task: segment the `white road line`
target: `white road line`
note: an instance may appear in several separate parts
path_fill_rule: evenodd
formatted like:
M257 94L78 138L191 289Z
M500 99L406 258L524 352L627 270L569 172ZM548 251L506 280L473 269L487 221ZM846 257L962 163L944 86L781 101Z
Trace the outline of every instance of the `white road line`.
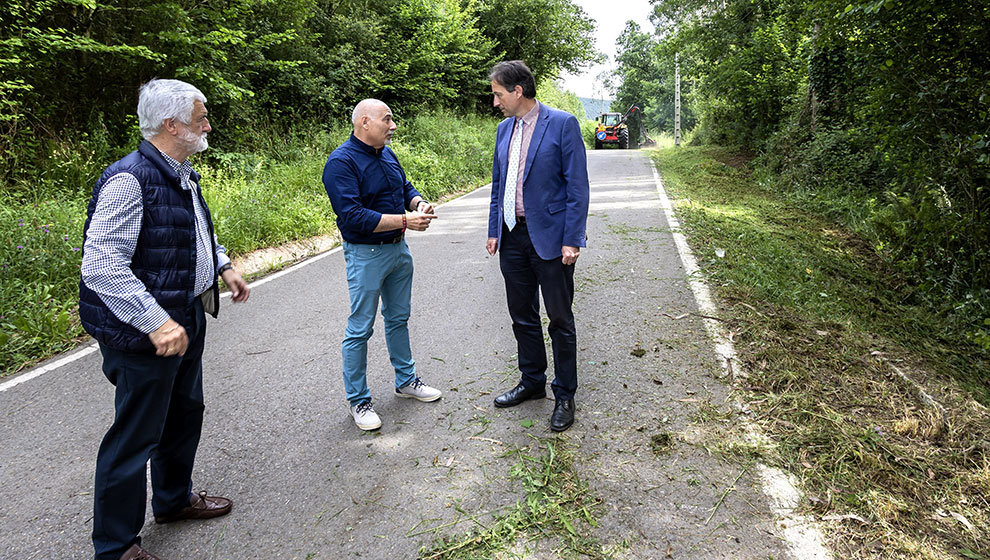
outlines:
M0 392L3 392L20 384L34 379L78 360L98 350L97 342L92 342L83 348L51 363L28 371L12 379L0 384ZM253 289L264 284L319 261L341 250L339 246L328 251L302 261L286 269L270 275L248 284L249 288ZM219 297L223 298L230 297L231 292L225 292Z
M302 261L288 268L255 281L249 284L249 288L254 289L255 287L263 285L271 281L282 277L297 270L310 265L340 251L342 247L338 246L328 251ZM220 297L226 297L230 295L230 292L224 292Z
M826 547L820 531L812 519L799 513L800 493L787 473L779 469L759 464L759 471L764 491L771 500L771 510L781 531L782 539L796 560L832 560L832 555ZM651 162L656 189L690 285L701 314L714 316L718 313L707 285L701 280L702 276L696 260L688 245L655 165ZM721 325L713 319L705 318L704 323L707 331L715 346L715 351L724 370L737 376L744 375L733 345L723 331ZM756 432L756 427L748 422L750 432ZM731 361L732 373L728 370Z
M26 382L78 360L98 350L97 342L92 342L80 350L72 353L52 363L28 371L10 380L0 384L0 393L20 384ZM336 248L303 261L286 269L248 284L249 288L253 289L259 286L316 262L340 250L340 246ZM223 292L220 297L225 298L230 296L231 292Z
M86 356L98 350L98 345L94 342L83 348L47 365L36 368L20 375L15 378L0 384L0 392L5 391L15 386L40 376Z

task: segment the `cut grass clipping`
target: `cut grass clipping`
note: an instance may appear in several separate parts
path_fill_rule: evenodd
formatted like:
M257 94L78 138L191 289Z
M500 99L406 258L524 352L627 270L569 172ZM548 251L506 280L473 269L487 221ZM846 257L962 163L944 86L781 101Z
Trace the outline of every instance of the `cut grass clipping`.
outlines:
M708 148L658 150L653 156L702 270L718 295L723 315L747 375L733 381L744 397L751 417L777 446L761 452L765 461L778 462L800 480L808 513L819 519L837 558L990 559L990 447L986 357L945 318L909 297L909 284L865 242L838 225L800 208L797 201L757 184L738 157L730 151Z
M573 458L565 440L560 438L540 438L533 436L534 446L514 449L502 457L516 457L517 463L510 469L510 478L523 484L525 498L490 520L483 520L462 511L479 529L465 534L438 537L429 547L421 549L419 558L426 560L444 560L488 558L499 552L515 553L539 546L552 548L547 557L605 559L606 553L598 539L589 536L591 527L597 526L596 517L601 501L589 494L587 483L578 478L572 467Z

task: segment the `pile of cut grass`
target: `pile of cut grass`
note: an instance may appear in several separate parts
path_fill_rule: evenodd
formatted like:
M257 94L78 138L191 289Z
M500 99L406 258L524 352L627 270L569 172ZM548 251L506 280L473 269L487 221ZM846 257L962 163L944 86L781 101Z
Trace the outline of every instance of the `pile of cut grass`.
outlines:
M838 558L969 559L990 558L990 416L990 370L985 352L960 335L958 326L908 297L907 283L864 242L825 219L797 207L757 184L734 152L713 147L657 150L653 155L699 263L716 292L748 377L736 380L755 421L777 446L763 459L778 462L798 478L806 494L805 506L822 524Z
M534 438L534 446L513 449L502 456L517 458L509 476L522 484L525 497L489 522L473 516L467 517L478 526L478 530L462 534L438 536L430 546L421 548L419 557L424 560L462 560L478 558L491 558L500 552L515 556L516 552L539 546L553 548L553 558L575 558L604 559L610 557L609 552L597 538L588 536L587 526L596 526L601 507L601 501L589 493L587 483L579 479L573 468L573 456L564 438Z

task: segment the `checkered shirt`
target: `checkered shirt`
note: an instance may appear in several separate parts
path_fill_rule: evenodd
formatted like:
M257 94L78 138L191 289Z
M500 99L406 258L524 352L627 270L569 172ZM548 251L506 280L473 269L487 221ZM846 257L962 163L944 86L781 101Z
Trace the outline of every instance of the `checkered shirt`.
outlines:
M81 273L85 285L97 294L117 318L145 333L149 333L162 326L170 316L157 302L144 285L131 271L130 266L142 226L143 208L141 187L136 177L129 173L118 173L107 180L100 191L85 243ZM180 163L161 151L164 160L180 175L182 188L191 194L196 219L197 253L195 290L198 295L209 289L215 281L216 275L210 253L212 249L205 209L201 205L197 193L199 186L191 178L192 167L187 161ZM230 262L225 247L219 244L214 237L219 268Z

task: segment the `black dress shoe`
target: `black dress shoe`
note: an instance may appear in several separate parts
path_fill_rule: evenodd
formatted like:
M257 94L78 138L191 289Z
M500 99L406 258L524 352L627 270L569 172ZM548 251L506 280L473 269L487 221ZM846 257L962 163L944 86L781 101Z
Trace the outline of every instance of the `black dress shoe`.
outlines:
M500 395L494 399L495 406L500 408L513 407L527 400L545 398L546 394L545 386L528 388L521 383L514 388Z
M552 431L559 432L563 431L570 427L574 420L574 411L575 405L573 399L563 400L559 399L555 401L555 406L550 421L550 427Z

